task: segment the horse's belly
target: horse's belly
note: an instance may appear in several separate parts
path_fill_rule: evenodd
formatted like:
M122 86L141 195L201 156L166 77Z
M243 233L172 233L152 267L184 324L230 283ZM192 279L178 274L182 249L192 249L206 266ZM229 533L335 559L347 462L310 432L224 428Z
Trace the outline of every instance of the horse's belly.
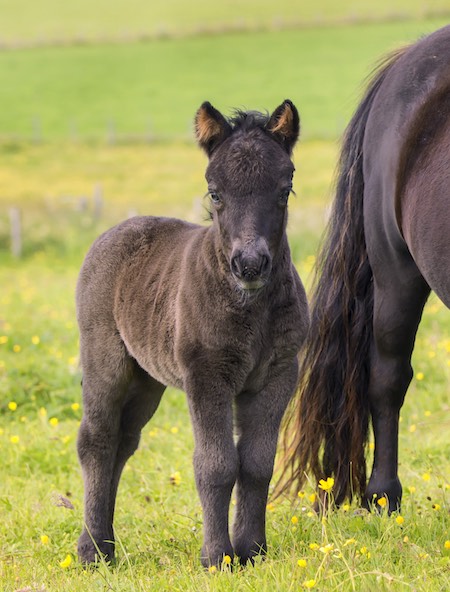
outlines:
M152 339L150 332L148 341L143 342L142 340L134 338L129 338L121 332L121 336L129 353L136 361L142 369L159 382L167 386L172 386L178 388L182 388L182 379L177 365L174 358L173 345L173 339Z

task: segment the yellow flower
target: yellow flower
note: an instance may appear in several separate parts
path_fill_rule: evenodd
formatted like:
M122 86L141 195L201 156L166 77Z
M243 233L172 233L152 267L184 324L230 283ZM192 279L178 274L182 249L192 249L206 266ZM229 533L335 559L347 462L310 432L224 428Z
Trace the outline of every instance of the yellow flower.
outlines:
M0 337L0 344L6 344L8 341L8 336L4 335L3 335L1 336Z
M303 582L302 586L308 589L310 589L314 588L316 584L316 580L312 579L311 579L304 582Z
M47 412L45 408L43 407L41 407L38 412L39 417L44 418L47 416Z
M377 498L377 503L381 508L385 508L387 504L387 499L386 497L382 497L378 499Z
M406 534L406 536L404 536L403 541L404 543L408 543L409 542L409 538Z
M65 569L69 568L72 562L72 558L70 554L67 554L64 560L59 564L61 568Z
M342 508L344 512L348 512L350 509L350 504L347 503L343 505Z
M364 546L360 548L360 553L363 555L368 555L368 550L366 546Z
M15 353L19 353L21 350L21 346L17 344L16 343L13 347L13 352Z
M427 410L426 410L424 414L426 417L430 417L432 415L431 411Z
M59 422L58 418L54 417L53 417L49 419L49 423L52 427L56 427L57 426Z
M48 535L41 535L40 538L42 544L44 545L48 545L49 543L49 539Z
M331 491L334 485L334 478L329 476L326 480L322 479L320 480L318 485L321 490L325 491Z
M40 343L40 339L39 336L35 335L33 337L32 335L31 341L34 345L38 345Z
M315 503L316 499L316 495L317 494L313 493L312 494L308 496L308 498L311 503Z
M422 475L422 479L427 482L429 482L431 478L430 474L429 473L425 473Z
M267 511L272 512L274 511L275 507L276 506L272 503L268 503L266 507Z
M424 379L424 373L422 372L418 372L416 375L416 380L421 381Z
M450 549L450 540L446 540L444 544L444 548L448 550Z
M74 403L71 405L71 409L76 412L77 411L80 409L80 404L78 403Z
M348 539L347 539L344 544L344 548L346 546L353 545L357 543L356 539L352 538Z
M171 426L170 432L173 434L177 434L179 432L179 428L177 426L173 426L172 428Z
M319 549L319 545L316 543L310 543L309 546L310 549L313 550L317 550Z
M298 567L302 568L306 568L307 564L307 563L306 559L298 559L297 563Z
M408 489L409 493L414 494L416 491L416 487L414 486L409 486Z
M415 432L417 428L416 424L412 424L409 428L409 432L412 433L414 433Z
M19 436L15 435L14 435L10 437L10 442L13 444L18 444L20 440Z
M332 552L334 548L333 544L329 543L331 544L328 544L319 548L320 552L327 555L328 554Z
M9 410L14 411L17 409L17 403L14 401L12 401L8 403L8 406Z
M304 491L299 491L297 495L300 499L303 499L305 495Z
M179 472L174 472L170 477L170 482L174 485L178 486L180 484L181 480L181 476Z
M226 565L230 565L232 561L230 556L229 555L225 555L223 558L223 564Z
M292 516L291 521L292 524L296 525L298 522L299 521L297 516Z
M374 442L370 442L368 446L369 446L369 450L373 451L375 448L375 444Z
M209 567L208 570L211 573L215 573L217 571L217 567L214 565L213 565Z
M441 508L440 504L433 504L432 507L435 511L437 511L441 510Z
M402 525L404 523L404 519L403 516L399 515L395 518L395 520L398 525Z

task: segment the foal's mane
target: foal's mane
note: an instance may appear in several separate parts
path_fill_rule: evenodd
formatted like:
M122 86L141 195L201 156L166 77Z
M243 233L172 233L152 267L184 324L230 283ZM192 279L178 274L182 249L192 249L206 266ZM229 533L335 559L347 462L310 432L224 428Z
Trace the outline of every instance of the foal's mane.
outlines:
M240 131L248 132L254 129L259 129L266 131L270 116L268 112L264 113L257 111L245 111L240 109L236 109L233 115L227 119L233 130L233 132Z

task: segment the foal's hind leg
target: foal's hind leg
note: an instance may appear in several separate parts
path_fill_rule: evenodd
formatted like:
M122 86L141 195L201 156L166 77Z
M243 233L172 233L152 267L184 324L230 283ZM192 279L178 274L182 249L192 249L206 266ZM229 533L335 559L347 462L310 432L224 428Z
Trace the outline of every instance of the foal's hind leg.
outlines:
M108 559L114 558L114 537L112 523L116 493L120 475L127 458L132 454L138 443L140 430L156 409L164 388L154 381L150 384L153 379L144 379L141 370L137 368L135 362L129 358L118 335L106 342L100 339L96 341L91 336L88 345L82 338L83 392L84 410L78 438L78 448L80 463L82 467L85 487L85 527L79 539L78 548L80 560L87 563L94 562L100 551Z
M239 433L237 448L239 456L239 469L237 481L237 502L233 530L233 543L235 554L240 558L240 562L244 564L258 554L265 554L267 549L265 529L265 519L269 485L273 472L273 468L280 425L283 415L296 386L298 371L297 359L286 370L271 381L263 390L256 394L244 393L236 398L236 420Z
M142 429L154 414L160 402L163 393L166 387L151 377L136 364L134 375L126 394L126 401L122 410L121 417L119 442L113 472L110 494L110 521L113 522L115 502L120 478L126 462L137 449L139 444Z
M389 512L394 511L400 507L402 490L398 475L398 431L399 413L412 376L411 358L416 334L424 306L430 290L412 261L402 261L402 267L397 270L385 267L381 278L375 274L374 299L374 340L371 357L371 371L369 392L370 404L375 441L374 462L365 497L366 504L370 504L377 497L387 496L389 503ZM389 277L385 277L387 269L391 272Z

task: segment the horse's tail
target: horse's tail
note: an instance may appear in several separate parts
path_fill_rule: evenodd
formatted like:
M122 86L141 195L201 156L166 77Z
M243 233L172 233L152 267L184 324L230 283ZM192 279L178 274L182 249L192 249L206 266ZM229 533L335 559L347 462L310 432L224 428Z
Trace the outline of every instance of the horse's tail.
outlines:
M337 170L336 194L324 241L317 260L315 285L311 305L311 325L301 370L299 391L287 415L284 443L283 471L276 493L296 488L300 490L310 470L317 480L334 476L334 496L337 504L354 494L363 495L366 484L365 450L368 437L369 413L368 391L369 375L369 354L373 333L373 276L367 254L364 229L363 212L364 179L363 174L363 143L366 125L373 101L388 71L399 56L399 51L377 71L345 133Z

